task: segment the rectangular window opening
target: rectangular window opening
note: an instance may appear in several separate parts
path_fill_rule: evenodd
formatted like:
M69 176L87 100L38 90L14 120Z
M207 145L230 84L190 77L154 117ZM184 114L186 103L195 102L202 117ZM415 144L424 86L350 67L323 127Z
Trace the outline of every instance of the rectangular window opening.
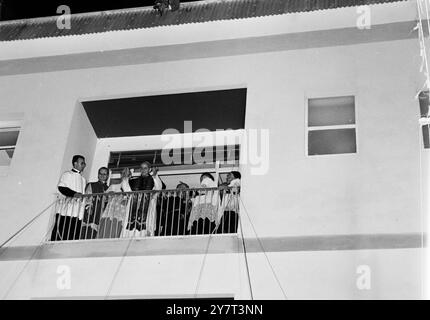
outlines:
M430 125L426 125L422 126L423 143L424 149L430 149Z
M9 167L11 163L14 153L18 138L20 127L2 127L0 121L0 167Z
M429 95L429 91L421 91L419 95L419 101L420 117L423 118L427 117L429 113L429 108L430 102ZM423 125L422 128L423 145L424 149L430 149L430 126L428 125Z
M307 151L309 156L322 155L357 153L356 135L355 96L343 96L341 97L313 98L308 100L307 139Z
M225 145L223 146L216 146L192 148L182 148L172 149L168 151L164 150L146 150L111 152L108 167L112 172L111 183L120 183L121 172L125 168L134 169L134 175L139 175L140 164L145 161L149 162L151 165L159 168L159 173L168 189L175 189L177 181L182 181L188 184L192 187L193 182L198 181L197 176L204 172L208 172L212 174L218 173L219 182L222 183L226 181L227 173L232 170L237 170L239 166L240 145ZM217 162L219 166L218 170L216 168Z

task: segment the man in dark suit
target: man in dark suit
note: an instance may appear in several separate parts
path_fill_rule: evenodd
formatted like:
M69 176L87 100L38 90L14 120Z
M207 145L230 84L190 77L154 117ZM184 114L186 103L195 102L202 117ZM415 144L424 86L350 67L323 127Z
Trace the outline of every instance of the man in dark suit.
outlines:
M127 226L127 230L131 231L135 229L140 232L145 229L146 231L146 222L151 195L150 193L140 193L132 195L132 203L130 209L130 217ZM159 168L152 168L152 172L150 163L145 161L140 165L141 172L140 176L132 178L129 181L130 187L132 191L140 191L153 190L155 185L154 178L157 174ZM163 182L163 190L165 186Z
M81 239L95 239L97 236L98 228L102 211L106 205L107 199L101 194L105 193L108 188L107 182L109 177L109 170L105 167L101 167L98 171L98 182L91 182L87 184L85 194L96 194L85 211L82 226Z
M188 185L182 182L177 185L175 192L159 202L159 213L157 223L157 235L161 236L184 235L188 234L187 229L188 219L192 204L191 200L191 196Z

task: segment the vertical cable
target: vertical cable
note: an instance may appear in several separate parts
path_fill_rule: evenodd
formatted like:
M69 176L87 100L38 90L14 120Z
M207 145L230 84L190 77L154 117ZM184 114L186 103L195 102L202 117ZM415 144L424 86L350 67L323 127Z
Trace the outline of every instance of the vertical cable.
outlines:
M212 236L212 234L209 234L209 239L208 239L204 255L198 278L195 290L194 297L195 298L197 298L198 291L200 286L200 284L202 277L204 268L208 254L209 246Z
M249 266L247 255L246 246L244 237L243 230L242 222L240 220L240 224L242 243L242 247L244 252L244 256L246 268L248 283L250 293L251 297L251 300L254 300L253 291L251 281Z
M124 262L131 244L133 241L133 237L130 237L126 248L121 258L117 268L109 285L107 292L105 296L105 300L109 297L113 288L115 281Z
M250 217L246 208L244 204L242 199L239 196L239 198L246 213L249 221L253 230L257 240L268 263L274 277L279 287L283 294L285 299L287 299L287 296L280 282L272 265L270 261L258 235ZM241 219L240 222L241 224Z

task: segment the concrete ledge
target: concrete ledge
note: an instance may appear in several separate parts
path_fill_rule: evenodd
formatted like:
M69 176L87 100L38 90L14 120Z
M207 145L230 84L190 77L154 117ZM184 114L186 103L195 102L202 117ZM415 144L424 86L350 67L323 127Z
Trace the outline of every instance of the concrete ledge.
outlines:
M0 76L81 69L146 64L194 59L199 59L262 53L305 49L388 41L402 40L416 38L416 33L411 31L416 25L416 21L406 21L372 26L369 30L361 30L357 28L344 28L332 30L324 30L247 38L201 42L196 43L159 46L86 53L82 53L44 57L0 61Z
M227 254L243 252L242 240L236 235L216 235L210 236L196 236L133 239L132 241L125 239L96 240L47 243L41 246L7 247L0 250L0 261L31 260L84 258L134 256L169 255L218 254ZM246 251L254 253L263 252L329 251L352 250L421 248L425 245L425 237L419 233L406 233L402 234L334 235L283 237L275 237L258 239L254 238L245 240Z

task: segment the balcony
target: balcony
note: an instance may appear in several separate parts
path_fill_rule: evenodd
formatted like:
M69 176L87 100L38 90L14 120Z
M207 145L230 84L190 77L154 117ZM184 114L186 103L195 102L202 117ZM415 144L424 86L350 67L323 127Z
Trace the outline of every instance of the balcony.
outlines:
M191 236L198 235L233 234L237 233L239 217L240 188L222 186L217 188L199 188L126 192L116 193L89 194L74 198L59 196L55 203L50 223L47 242L104 239L126 239L152 237Z

